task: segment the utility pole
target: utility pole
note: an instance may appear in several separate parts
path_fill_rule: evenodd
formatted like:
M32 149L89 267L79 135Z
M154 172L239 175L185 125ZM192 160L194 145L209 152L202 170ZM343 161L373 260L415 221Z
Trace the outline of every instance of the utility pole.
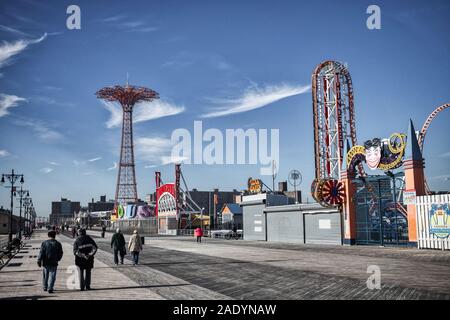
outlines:
M20 210L19 219L19 239L23 238L22 237L22 231L24 228L24 224L22 220L22 209L23 197L26 193L27 197L29 196L29 191L27 190L23 190L22 185L20 191L17 192L19 196L20 206L19 205ZM24 215L25 217L25 214Z
M13 230L12 226L13 222L13 197L15 190L14 184L20 176L20 183L22 184L24 183L24 179L23 174L15 174L13 168L11 174L2 174L1 184L5 184L5 177L7 178L11 185L10 186L10 198L11 200L10 205L9 226L9 232L8 239L10 243L12 242L12 238Z

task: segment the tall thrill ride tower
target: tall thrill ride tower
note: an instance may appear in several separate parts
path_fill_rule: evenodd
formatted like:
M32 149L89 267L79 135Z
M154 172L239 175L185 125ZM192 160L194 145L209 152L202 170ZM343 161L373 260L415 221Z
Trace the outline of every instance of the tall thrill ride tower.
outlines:
M137 203L138 199L137 194L134 157L132 118L133 108L136 103L143 101L151 101L159 98L158 93L148 88L142 87L131 86L127 84L124 86L105 87L96 92L97 98L109 101L118 101L121 105L123 110L122 133L119 167L115 197L115 207L129 203Z

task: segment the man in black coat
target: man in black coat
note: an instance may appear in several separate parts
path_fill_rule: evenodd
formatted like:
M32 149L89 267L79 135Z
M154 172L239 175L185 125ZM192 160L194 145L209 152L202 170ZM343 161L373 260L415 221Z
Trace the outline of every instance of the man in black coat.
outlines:
M61 243L55 240L56 235L56 231L53 230L48 232L49 239L45 241L41 244L41 248L38 256L37 263L39 267L43 267L43 290L48 292L53 293L57 270L58 262L62 259L63 251Z
M73 250L75 257L75 264L79 267L80 289L81 291L85 290L90 290L91 278L91 270L94 265L94 256L97 250L97 246L94 240L90 236L86 235L86 229L79 229L79 236L76 240L74 244Z
M116 233L112 236L111 241L111 248L113 248L114 256L114 262L117 267L119 261L118 256L119 253L120 255L120 260L121 264L123 264L125 253L126 255L126 244L125 239L119 228L116 228Z

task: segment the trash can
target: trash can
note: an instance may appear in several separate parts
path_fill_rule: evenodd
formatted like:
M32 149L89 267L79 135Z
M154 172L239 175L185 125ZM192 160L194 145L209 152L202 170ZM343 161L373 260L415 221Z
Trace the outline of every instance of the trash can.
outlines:
M145 237L143 236L141 236L141 244L144 245L145 243Z

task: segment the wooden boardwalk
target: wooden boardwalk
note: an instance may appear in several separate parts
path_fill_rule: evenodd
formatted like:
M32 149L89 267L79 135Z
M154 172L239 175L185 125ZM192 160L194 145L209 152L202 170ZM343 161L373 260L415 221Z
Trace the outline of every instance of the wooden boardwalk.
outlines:
M37 232L24 249L11 260L8 266L0 270L0 299L144 299L337 299L450 299L450 252L399 248L321 246L258 242L253 241L205 239L198 245L192 237L146 237L144 250L141 254L139 266L133 267L127 255L126 265L114 267L109 241L111 234L102 239L97 231L87 231L93 236L99 247L93 272L92 291L81 292L67 286L66 281L71 274L66 272L73 263L72 244L74 240L65 236L57 236L63 244L65 254L58 270L58 277L54 295L41 290L41 271L36 264L36 255L46 232ZM381 289L370 290L366 283L369 276L366 269L370 266L377 266L381 273Z

